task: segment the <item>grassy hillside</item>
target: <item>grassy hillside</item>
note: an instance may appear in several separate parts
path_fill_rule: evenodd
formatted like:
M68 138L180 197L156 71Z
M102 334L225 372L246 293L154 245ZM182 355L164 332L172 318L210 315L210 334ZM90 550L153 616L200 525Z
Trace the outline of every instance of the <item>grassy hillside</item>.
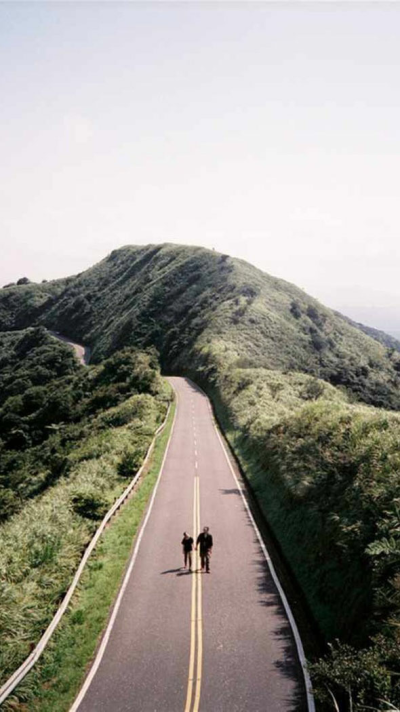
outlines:
M101 519L138 469L155 431L164 418L170 398L170 387L160 376L155 353L122 350L100 365L85 368L79 365L69 347L51 338L42 327L0 336L1 357L0 376L1 381L0 416L2 439L0 446L0 636L0 685L18 667L51 619L74 574L84 549Z
M124 346L146 347L152 345L159 350L164 370L182 373L190 370L209 379L221 363L247 367L251 366L310 373L353 392L356 398L381 407L400 409L400 356L287 282L271 277L243 261L200 248L164 244L155 246L122 248L111 253L106 259L80 275L65 282L11 287L0 291L0 330L42 323L92 346L92 360L97 361Z
M164 386L158 374L155 356L148 353L122 351L97 368L86 369L79 365L71 348L51 337L41 326L20 332L0 334L0 522L21 509L27 500L43 492L63 476L67 476L73 465L77 443L89 435L93 418L138 393L154 396L163 392Z
M299 374L282 374L264 369L237 369L220 373L211 392L220 419L263 511L307 599L326 641L341 641L333 649L333 653L313 668L320 710L334 709L326 685L333 690L342 711L362 709L363 703L381 711L379 700L385 699L400 705L400 451L400 414L350 403L344 394L325 382Z
M339 314L340 313L335 312L340 318L344 319L351 325L362 331L366 334L382 344L390 351L395 351L400 352L400 343L398 339L394 336L390 334L354 321L349 318Z
M379 628L383 619L394 614L400 619L400 600L389 601L375 594L383 583L387 584L396 571L395 549L400 543L399 511L400 481L400 414L350 404L338 390L321 381L299 374L283 375L261 369L251 371L239 369L220 377L214 398L232 444L242 460L254 491L291 565L328 640L338 637L347 642L364 644Z
M157 348L164 371L192 376L208 390L262 508L304 592L327 642L339 639L330 655L313 668L320 710L333 710L328 685L341 704L341 712L358 712L365 704L380 710L382 698L400 706L400 462L398 448L400 434L400 404L400 344L381 333L356 324L326 308L294 286L270 276L244 262L204 249L166 244L123 248L82 274L62 282L12 287L0 291L0 330L45 325L92 347L93 361L99 363L126 347ZM26 411L23 393L12 394L11 409L20 419L17 429L37 443L36 418ZM91 417L102 420L101 410L115 404L108 401L108 382L104 398L82 395L83 403L98 405Z
M30 283L25 285L4 287L0 291L0 331L4 331L21 330L34 324L39 320L41 315L48 310L55 299L64 291L67 286L74 278L68 278L40 284Z

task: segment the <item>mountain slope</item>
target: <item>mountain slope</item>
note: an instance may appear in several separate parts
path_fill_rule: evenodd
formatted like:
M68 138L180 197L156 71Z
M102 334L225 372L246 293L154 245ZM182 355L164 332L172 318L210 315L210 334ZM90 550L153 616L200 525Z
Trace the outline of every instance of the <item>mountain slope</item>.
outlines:
M125 346L158 347L164 371L190 375L205 386L255 495L327 641L338 639L347 645L334 645L332 656L314 668L319 710L332 710L331 689L344 712L366 705L379 709L382 698L396 705L400 704L400 468L399 463L400 415L354 402L400 410L400 345L326 308L294 286L265 274L245 262L204 249L166 244L117 249L104 260L78 276L44 285L23 285L0 290L0 331L21 329L33 325L55 329L90 346L96 363Z
M339 386L344 386L366 403L393 409L400 409L399 385L400 357L342 317L328 309L293 285L264 273L247 263L203 248L165 244L140 247L130 246L115 251L94 267L75 277L42 285L29 285L5 289L0 292L0 329L23 328L36 323L58 329L93 348L93 360L97 361L124 346L157 346L165 371L201 375L209 379L221 365L256 367L310 373Z

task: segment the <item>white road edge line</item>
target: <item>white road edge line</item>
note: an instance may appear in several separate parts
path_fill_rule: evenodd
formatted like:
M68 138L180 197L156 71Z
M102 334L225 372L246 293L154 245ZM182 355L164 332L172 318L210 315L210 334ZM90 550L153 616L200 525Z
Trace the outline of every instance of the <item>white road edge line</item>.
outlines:
M173 435L178 407L178 395L174 388L176 399L176 408L169 438L160 469L150 502L147 513L139 533L131 560L120 590L108 625L95 659L88 675L79 693L69 712L76 712L85 696L98 669L102 659L124 594L134 565L137 557L141 541L148 521L150 516L157 491L164 467L165 462Z
M158 435L162 432L166 424L170 410L170 405L162 425L157 430L140 469L124 491L107 512L88 545L84 553L70 586L53 618L34 649L18 668L4 684L0 689L0 705L20 683L26 676L43 653L51 637L66 611L90 556L102 534L106 525L124 502L140 478L152 452Z
M193 384L206 396L207 402L212 418L213 425L232 474L242 498L245 507L258 539L272 576L279 593L291 626L295 640L298 654L303 672L306 690L308 708L309 712L315 712L315 704L310 676L307 667L307 663L303 646L295 620L291 610L286 596L281 585L273 564L269 556L267 549L250 509L227 452L226 446L221 436L215 420L210 400L205 392L197 384Z

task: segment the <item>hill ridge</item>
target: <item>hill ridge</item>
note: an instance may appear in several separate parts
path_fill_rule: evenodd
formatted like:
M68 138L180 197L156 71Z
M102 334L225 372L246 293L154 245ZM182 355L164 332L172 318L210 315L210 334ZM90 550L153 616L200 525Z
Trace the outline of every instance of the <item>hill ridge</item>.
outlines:
M216 363L223 362L227 366L261 367L284 372L296 371L310 374L349 390L360 400L379 407L400 409L400 359L395 351L400 349L400 344L331 310L293 284L264 272L245 261L199 246L166 244L130 245L114 250L96 265L73 277L44 284L13 287L0 290L0 330L12 330L38 324L57 330L91 347L94 362L125 346L156 347L165 372L209 377Z

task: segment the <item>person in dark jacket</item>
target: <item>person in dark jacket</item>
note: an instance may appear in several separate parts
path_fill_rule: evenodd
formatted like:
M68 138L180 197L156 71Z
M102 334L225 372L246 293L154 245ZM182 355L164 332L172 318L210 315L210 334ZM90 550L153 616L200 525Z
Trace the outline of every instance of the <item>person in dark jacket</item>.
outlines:
M181 542L183 550L184 560L184 566L186 569L189 562L189 570L192 571L192 553L194 541L192 537L191 537L184 531L182 542Z
M209 531L209 527L206 526L197 538L196 547L196 551L199 546L200 550L201 568L203 572L205 567L207 573L210 573L210 558L212 550L213 544L213 538Z

